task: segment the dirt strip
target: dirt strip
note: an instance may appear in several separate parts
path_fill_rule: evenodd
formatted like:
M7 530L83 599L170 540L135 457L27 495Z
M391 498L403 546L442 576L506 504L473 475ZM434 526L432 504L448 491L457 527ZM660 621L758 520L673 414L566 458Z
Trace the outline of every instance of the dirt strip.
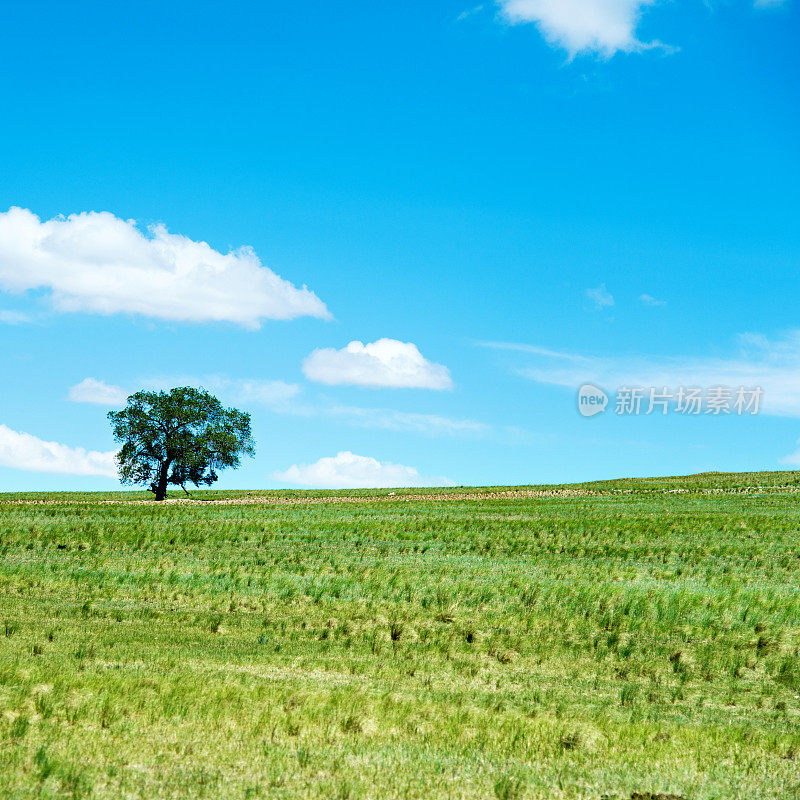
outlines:
M98 500L58 499L0 499L0 503L12 505L143 505L147 506L194 505L200 506L231 505L297 506L405 502L477 501L501 499L520 500L540 498L568 498L636 495L641 496L650 496L682 494L706 495L737 495L786 493L791 494L800 492L800 487L796 485L776 485L722 488L653 488L593 489L573 488L551 489L509 490L458 493L402 494L391 492L379 495L310 497L276 497L268 495L259 495L222 499L207 500L191 498L176 498L163 501L114 499Z
M561 490L515 490L491 492L412 494L388 494L369 496L291 497L273 497L266 495L258 495L234 498L207 500L188 498L175 498L162 501L113 499L101 500L45 499L41 500L25 499L1 501L8 504L19 505L148 505L156 506L183 505L211 506L216 505L265 505L280 506L346 504L390 502L416 502L505 499L520 499L554 497L574 497L599 495L599 492L581 489L565 489Z

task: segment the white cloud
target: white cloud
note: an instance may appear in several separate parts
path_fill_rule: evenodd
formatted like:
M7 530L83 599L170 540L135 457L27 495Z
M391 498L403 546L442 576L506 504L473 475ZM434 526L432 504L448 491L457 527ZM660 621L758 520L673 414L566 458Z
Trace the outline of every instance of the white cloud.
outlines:
M373 343L364 344L354 340L341 350L329 348L315 350L303 361L303 372L310 380L328 385L352 385L374 388L420 388L436 390L452 389L453 385L449 371L445 366L427 361L422 355L416 345L386 338L382 338Z
M224 255L206 244L170 232L162 225L153 225L143 234L132 220L123 220L107 212L86 212L43 222L28 209L14 208L0 214L0 288L14 292L42 289L50 290L54 307L61 312L127 313L167 320L191 322L226 321L257 329L264 319L288 319L308 315L323 318L331 316L322 301L307 288L298 289L263 265L252 248L244 247Z
M517 369L518 374L540 383L560 386L574 390L584 383L592 383L612 391L621 386L664 387L675 389L681 386L709 388L714 386L762 388L761 413L779 416L800 417L800 330L776 341L759 334L743 334L738 339L738 353L727 358L690 356L678 357L598 357L555 351L535 346L511 343L482 343L486 346L529 354L532 363Z
M653 307L662 306L666 305L666 301L661 300L657 299L652 296L648 294L643 294L639 296L639 302L644 305Z
M114 407L124 405L129 393L121 387L109 384L91 377L87 377L75 385L69 388L67 397L71 402L86 403Z
M19 311L6 309L0 310L0 323L12 325L18 325L32 322L33 318L29 315Z
M614 298L607 289L604 283L598 287L593 289L587 289L586 292L587 297L593 301L598 309L600 308L613 306L615 302Z
M335 457L325 457L312 464L293 465L284 472L273 473L272 478L281 482L308 487L333 489L441 486L453 486L454 482L442 477L424 477L415 468L389 462L381 462L373 458L356 455L348 451L338 452Z
M775 8L783 5L789 2L787 0L755 0L754 4L756 8Z
M4 425L0 425L0 465L26 471L45 472L89 476L117 477L114 451L106 452L88 451L83 448L74 448L55 442L48 442L26 433L15 431Z
M565 48L571 56L586 52L597 52L607 58L619 51L632 52L654 47L658 43L643 43L636 37L636 30L643 9L653 4L655 0L497 0L504 19L513 24L535 23L548 43Z

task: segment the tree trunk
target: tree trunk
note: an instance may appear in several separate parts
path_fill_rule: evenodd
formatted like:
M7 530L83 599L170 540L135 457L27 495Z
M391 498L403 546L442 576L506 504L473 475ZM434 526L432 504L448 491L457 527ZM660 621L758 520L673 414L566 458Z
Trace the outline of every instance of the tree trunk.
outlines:
M159 471L158 483L156 484L155 493L155 501L163 501L166 497L168 477L169 463L168 461L162 464Z

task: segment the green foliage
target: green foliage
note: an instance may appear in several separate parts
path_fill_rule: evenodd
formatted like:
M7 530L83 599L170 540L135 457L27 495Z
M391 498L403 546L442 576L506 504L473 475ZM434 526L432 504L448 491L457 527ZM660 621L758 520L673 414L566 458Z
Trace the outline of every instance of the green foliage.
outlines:
M234 502L157 504L61 497L41 505L0 496L0 609L0 724L0 798L288 798L580 800L681 797L691 800L767 800L796 797L800 791L800 565L797 540L800 514L793 474L649 481L587 487L590 493L499 496L497 490L380 493L229 493Z
M109 412L108 417L112 423L114 438L121 446L117 459L121 481L125 484L147 485L159 501L165 499L168 484L184 487L187 483L210 486L218 479L217 470L239 466L242 455L254 455L249 415L235 409L225 409L217 398L205 391L183 386L167 392L139 392L129 397L126 408L118 412Z

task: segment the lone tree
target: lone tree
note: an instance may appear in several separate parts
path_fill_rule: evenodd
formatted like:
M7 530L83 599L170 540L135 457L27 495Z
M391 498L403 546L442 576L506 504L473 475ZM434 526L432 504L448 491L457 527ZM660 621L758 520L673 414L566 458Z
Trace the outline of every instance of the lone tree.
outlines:
M185 484L211 485L218 479L217 470L239 466L242 455L254 456L255 451L249 414L233 409L225 409L217 398L203 390L184 387L160 392L141 391L128 397L126 406L122 411L108 413L115 440L121 444L117 459L122 484L146 484L157 501L165 500L168 484L177 485L185 490Z

